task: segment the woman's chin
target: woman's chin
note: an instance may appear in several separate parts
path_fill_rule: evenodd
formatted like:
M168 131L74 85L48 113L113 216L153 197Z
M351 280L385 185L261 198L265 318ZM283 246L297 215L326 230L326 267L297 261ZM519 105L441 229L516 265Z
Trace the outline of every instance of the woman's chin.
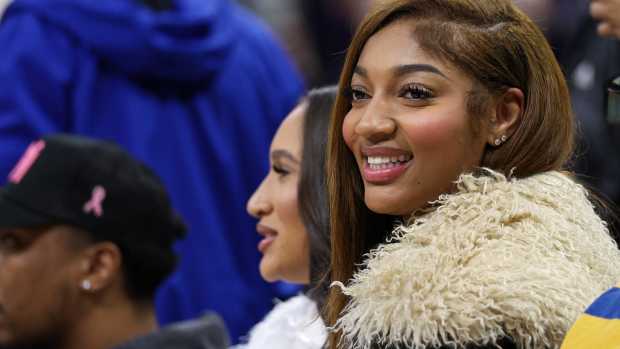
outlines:
M259 269L260 274L263 279L268 282L274 282L279 281L278 273L275 270L275 269L268 259L270 259L266 256L263 256L263 257L260 262Z
M402 201L399 202L397 198L389 197L377 197L375 196L371 198L366 198L365 202L368 209L374 212L374 213L381 214L397 216L407 216L411 214L415 209L414 209L405 205L404 206Z

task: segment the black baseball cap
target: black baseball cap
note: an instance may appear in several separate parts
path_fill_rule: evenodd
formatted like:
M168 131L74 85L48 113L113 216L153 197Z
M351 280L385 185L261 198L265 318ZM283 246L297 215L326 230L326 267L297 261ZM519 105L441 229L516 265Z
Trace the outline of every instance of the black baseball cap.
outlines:
M0 189L0 228L31 228L62 224L74 226L90 232L100 238L116 242L120 241L167 247L185 234L185 225L172 208L168 195L162 183L152 170L134 158L114 143L66 134L55 134L31 143L10 174L6 185Z

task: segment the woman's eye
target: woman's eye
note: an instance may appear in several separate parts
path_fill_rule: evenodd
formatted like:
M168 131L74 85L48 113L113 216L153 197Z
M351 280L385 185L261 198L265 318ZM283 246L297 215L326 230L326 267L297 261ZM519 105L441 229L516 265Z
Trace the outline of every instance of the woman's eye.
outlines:
M431 90L422 86L416 85L409 85L404 88L399 97L415 100L422 100L432 98L433 94Z
M278 174L279 177L284 177L290 173L289 171L284 168L277 165L273 165L272 168L273 171Z
M363 90L359 88L352 87L350 90L351 100L355 102L356 101L364 100L369 98L370 97L368 93L367 93Z
M0 250L8 251L17 249L20 245L20 241L17 238L17 237L11 234L2 234L4 235L0 235Z

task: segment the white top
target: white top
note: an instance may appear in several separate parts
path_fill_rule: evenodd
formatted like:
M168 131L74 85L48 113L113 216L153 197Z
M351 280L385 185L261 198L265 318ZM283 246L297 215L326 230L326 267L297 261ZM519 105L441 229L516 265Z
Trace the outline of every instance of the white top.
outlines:
M286 301L278 303L267 315L264 319L253 327L249 335L249 342L235 346L230 349L321 349L327 338L327 330L322 320L319 316L316 303L305 295L299 295Z
M6 8L10 4L11 0L0 0L0 17L2 17L2 15Z

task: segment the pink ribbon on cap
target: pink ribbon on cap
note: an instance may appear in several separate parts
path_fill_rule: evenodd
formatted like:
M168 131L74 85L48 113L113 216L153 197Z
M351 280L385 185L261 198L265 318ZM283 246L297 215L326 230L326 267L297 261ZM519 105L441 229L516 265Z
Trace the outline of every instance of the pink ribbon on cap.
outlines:
M45 147L45 143L43 140L39 140L30 144L21 158L10 173L9 176L9 181L16 184L19 183L28 171L39 156L42 151Z
M102 217L103 213L102 203L106 196L106 190L102 186L98 185L93 188L92 194L90 200L85 203L83 207L83 211L87 214L92 212L96 217Z

